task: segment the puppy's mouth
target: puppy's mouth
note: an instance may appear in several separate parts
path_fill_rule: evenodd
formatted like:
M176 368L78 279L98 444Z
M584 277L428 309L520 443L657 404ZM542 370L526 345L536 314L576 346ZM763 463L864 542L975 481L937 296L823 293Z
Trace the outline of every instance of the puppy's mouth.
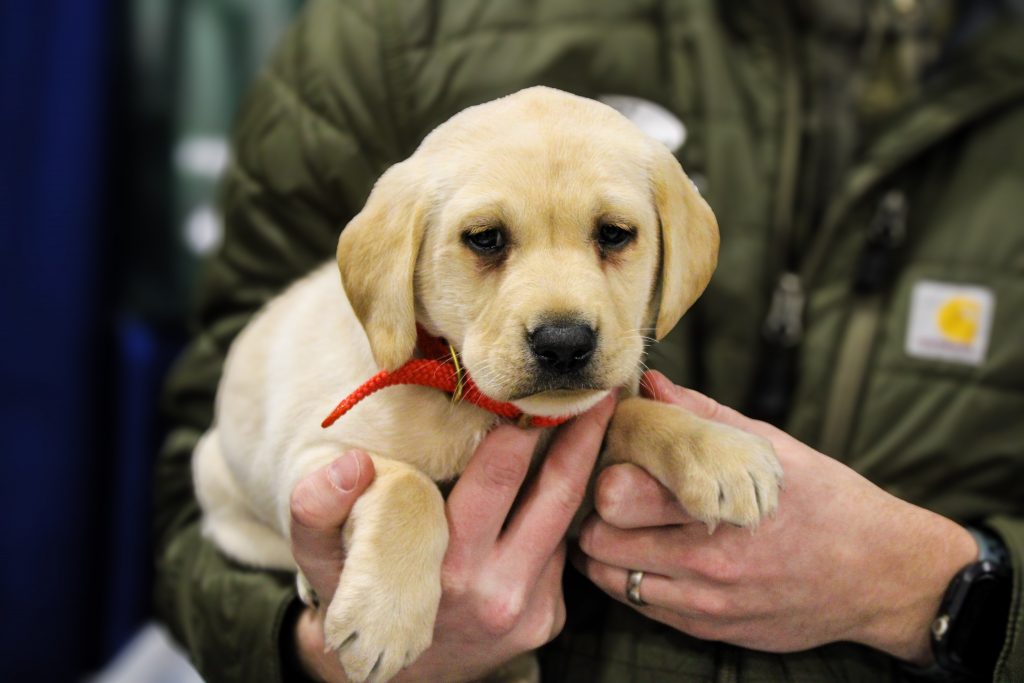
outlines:
M542 398L546 400L558 400L573 401L584 395L597 391L608 391L607 387L589 381L587 382L543 383L515 393L508 401L513 402L534 398Z
M593 384L588 384L584 386L576 385L569 387L552 387L517 394L510 402L525 413L531 415L552 417L579 414L589 409L608 393L609 388Z

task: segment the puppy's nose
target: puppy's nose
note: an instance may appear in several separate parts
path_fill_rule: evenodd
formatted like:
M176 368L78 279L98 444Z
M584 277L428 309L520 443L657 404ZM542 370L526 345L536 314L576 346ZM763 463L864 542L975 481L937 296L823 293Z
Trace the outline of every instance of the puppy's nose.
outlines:
M540 366L546 369L561 373L569 373L583 368L589 361L596 347L596 334L589 325L574 323L555 323L542 325L529 334L530 347Z

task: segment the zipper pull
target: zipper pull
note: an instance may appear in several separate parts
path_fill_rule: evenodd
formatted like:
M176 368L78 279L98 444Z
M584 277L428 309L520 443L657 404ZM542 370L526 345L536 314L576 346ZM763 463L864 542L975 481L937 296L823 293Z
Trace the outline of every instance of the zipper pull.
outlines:
M763 341L746 411L748 415L780 426L788 413L797 377L797 348L801 341L803 333L802 317L805 304L805 297L799 275L792 272L783 272L777 281L762 329Z
M805 297L799 275L792 272L783 272L777 282L763 328L763 334L766 340L773 344L786 348L797 346L801 341L803 333L802 319L805 302Z
M894 189L887 192L880 201L874 217L868 228L864 247L859 261L854 280L854 289L857 293L864 294L877 291L889 282L894 270L896 253L906 241L907 231L908 205L903 190Z

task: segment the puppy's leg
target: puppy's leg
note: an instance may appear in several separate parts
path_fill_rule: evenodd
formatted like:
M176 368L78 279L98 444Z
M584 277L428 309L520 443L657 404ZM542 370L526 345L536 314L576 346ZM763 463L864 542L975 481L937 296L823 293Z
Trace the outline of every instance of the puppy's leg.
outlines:
M431 643L435 619L441 595L441 567L448 540L448 531L443 499L437 486L421 472L406 464L373 456L376 480L357 501L343 530L346 558L339 584L325 615L324 631L327 648L336 650L348 677L355 681L385 681L416 659Z
M732 427L700 418L678 407L634 396L619 403L609 427L604 464L627 462L641 466L675 494L688 513L707 524L711 530L720 520L747 527L755 526L763 516L772 513L777 507L782 471L771 444L765 439Z
M254 515L224 458L218 431L215 427L203 435L195 449L192 466L196 494L203 510L202 527L203 534L212 540L221 550L234 559L253 566L280 569L291 569L295 566L288 542L277 531Z

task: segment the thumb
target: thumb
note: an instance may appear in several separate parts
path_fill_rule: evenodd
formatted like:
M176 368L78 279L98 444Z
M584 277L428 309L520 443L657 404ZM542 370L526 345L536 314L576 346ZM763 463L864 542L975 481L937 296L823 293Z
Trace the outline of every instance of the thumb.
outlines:
M297 563L319 594L333 594L333 586L325 586L325 582L336 582L344 557L341 530L356 501L374 479L375 473L372 461L364 451L350 450L340 457L304 478L293 489L290 500L292 553Z
M676 405L702 418L756 433L762 431L761 424L699 392L675 384L658 371L651 370L644 373L641 383L641 395L651 399Z

